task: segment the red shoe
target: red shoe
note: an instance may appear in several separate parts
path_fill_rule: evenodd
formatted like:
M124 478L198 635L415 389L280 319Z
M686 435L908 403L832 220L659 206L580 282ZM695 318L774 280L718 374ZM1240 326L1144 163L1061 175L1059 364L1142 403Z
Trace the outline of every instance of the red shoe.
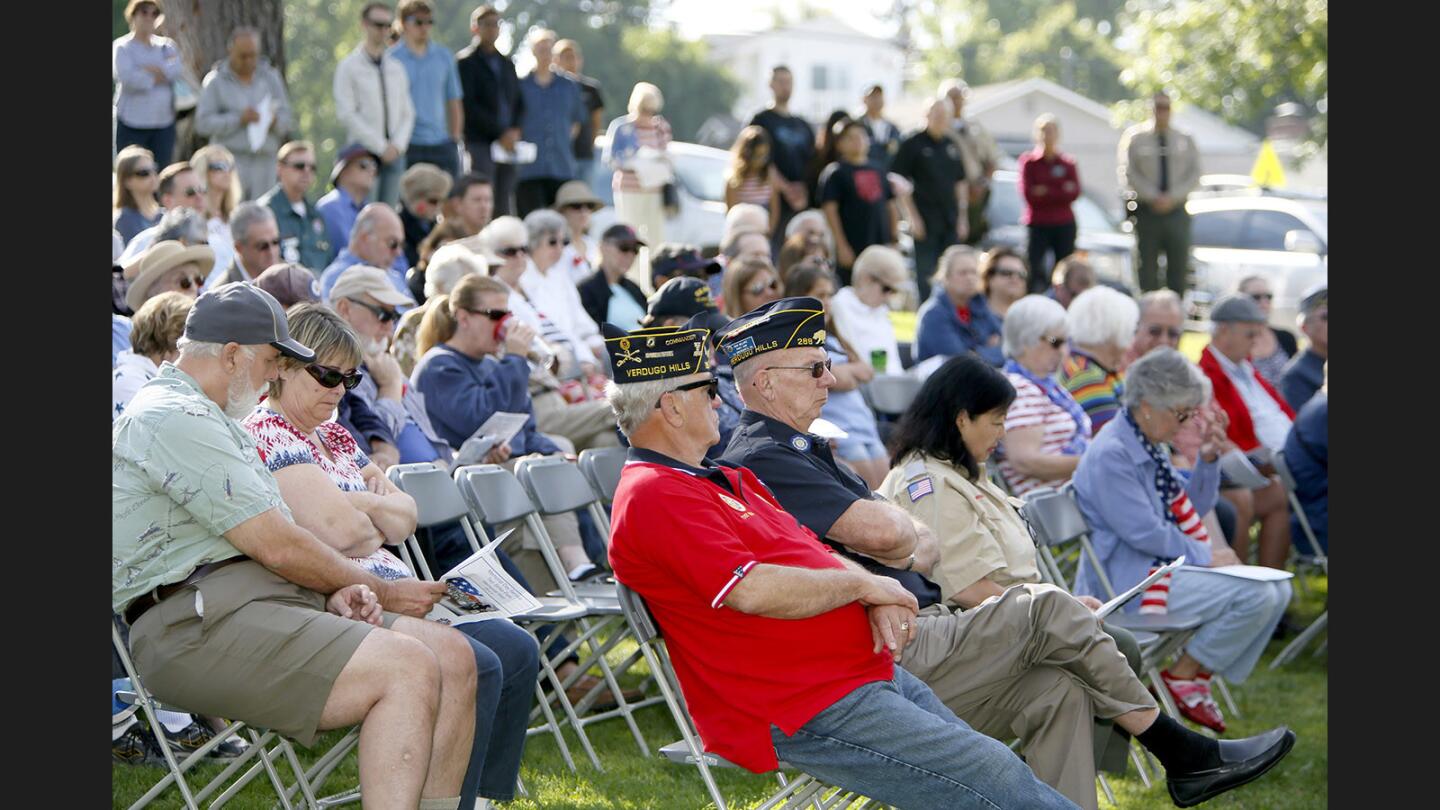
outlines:
M1166 671L1161 671L1161 677L1182 716L1191 721L1220 733L1225 733L1226 727L1222 714L1210 691L1207 679L1198 679L1191 680L1175 678Z

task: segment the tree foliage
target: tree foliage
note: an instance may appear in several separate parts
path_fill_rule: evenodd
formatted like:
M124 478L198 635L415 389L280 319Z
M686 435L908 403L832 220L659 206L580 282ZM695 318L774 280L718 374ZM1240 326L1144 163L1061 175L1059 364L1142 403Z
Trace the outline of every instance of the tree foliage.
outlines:
M1144 95L1166 87L1182 102L1194 104L1254 132L1263 133L1265 120L1280 103L1292 101L1303 105L1312 117L1311 146L1323 146L1327 140L1328 74L1328 0L1207 0L1152 8L1139 5L1122 17L1138 48L1121 80Z

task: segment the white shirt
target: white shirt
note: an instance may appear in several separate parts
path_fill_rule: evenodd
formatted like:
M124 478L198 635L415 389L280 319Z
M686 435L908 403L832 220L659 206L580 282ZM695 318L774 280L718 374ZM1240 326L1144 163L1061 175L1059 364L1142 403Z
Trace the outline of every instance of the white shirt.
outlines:
M201 268L207 282L229 267L235 256L234 246L228 225L217 218L211 218L207 224L207 244L215 254L215 262L211 268ZM158 224L140 232L126 245L117 262L123 266L128 265L153 244L161 228Z
M577 284L584 280L594 273L596 268L591 263L588 246L583 242L573 242L569 245L565 246L557 263L559 267L566 269L573 284Z
M158 373L158 366L146 356L137 354L130 350L123 350L117 355L112 384L112 422L116 419L143 385Z
M880 348L886 352L886 374L904 374L888 306L883 303L875 307L868 306L860 300L852 287L846 286L835 293L830 302L830 309L837 331L859 353L858 362L870 362L871 352Z
M543 274L530 260L519 284L533 306L548 317L561 332L583 349L577 349L577 358L582 362L595 362L595 351L603 350L603 342L597 326L582 305L576 285L564 270L564 265L559 261Z
M583 362L595 362L594 355L583 342L576 342L567 334L561 331L550 318L538 310L517 290L512 290L508 304L513 316L534 328L538 334L538 338L557 350L561 362L558 376L569 377L577 372L576 364Z
M1251 417L1256 436L1264 447L1281 450L1292 427L1292 421L1256 379L1253 365L1247 359L1238 364L1231 361L1221 352L1213 351L1214 355L1229 378L1236 386Z

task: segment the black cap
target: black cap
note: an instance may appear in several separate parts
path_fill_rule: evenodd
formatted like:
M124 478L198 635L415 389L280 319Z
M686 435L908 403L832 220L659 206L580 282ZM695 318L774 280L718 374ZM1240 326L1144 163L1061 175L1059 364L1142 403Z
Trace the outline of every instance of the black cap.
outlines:
M272 295L251 284L242 282L223 285L201 295L192 307L187 317L183 335L189 340L222 344L232 342L244 345L269 344L287 356L307 363L315 360L315 352L291 338L284 309Z
M704 372L710 369L705 343L711 332L704 328L659 327L639 329L628 333L607 321L601 327L617 385L666 379Z
M1311 314L1321 306L1328 306L1328 282L1322 282L1304 291L1299 306L1299 311L1305 315Z
M717 260L703 258L697 250L684 250L669 254L665 254L651 257L651 270L652 276L669 278L678 273L682 276L692 276L703 279L716 272L721 272L724 268Z
M350 143L341 150L332 169L329 179L330 185L334 186L343 171L350 161L362 156L370 156L374 161L378 170L381 162L380 156L375 154L359 143Z
M633 242L643 246L648 244L641 240L634 228L628 225L622 223L618 223L611 226L604 231L602 235L602 241L625 242Z
M729 319L719 313L713 302L708 284L698 278L683 276L668 280L648 298L646 315L641 319L642 326L651 326L661 319L678 316L690 319L703 314L707 316L696 321L696 325L713 331L728 323Z
M729 358L731 364L735 365L760 354L783 349L805 347L823 347L826 337L823 306L818 299L811 297L787 297L765 304L733 320L716 334L716 344Z

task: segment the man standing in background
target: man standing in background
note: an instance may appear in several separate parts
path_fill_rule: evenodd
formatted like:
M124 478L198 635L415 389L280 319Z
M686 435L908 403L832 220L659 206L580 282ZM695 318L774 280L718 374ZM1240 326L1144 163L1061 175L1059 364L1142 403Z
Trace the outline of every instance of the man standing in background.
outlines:
M393 206L399 199L400 179L406 168L405 155L415 123L415 112L409 89L409 80L403 65L386 51L386 34L393 26L394 16L387 3L369 2L360 14L364 39L337 66L333 87L337 119L346 129L346 143L357 143L379 157L379 170L371 198ZM333 245L344 243L332 239Z
M770 84L773 96L772 105L754 116L749 123L764 129L770 137L772 161L783 181L780 190L780 215L772 236L772 250L777 253L784 238L785 226L794 215L810 206L812 189L808 188L805 180L807 171L815 153L815 132L803 118L789 114L789 103L793 90L794 78L790 69L782 64L772 68Z
M426 161L435 165L456 178L460 173L459 145L462 135L463 114L460 101L462 94L454 53L431 39L434 22L434 9L428 0L401 0L397 12L403 24L402 40L386 52L403 64L407 74L411 98L415 112L415 123L405 158L407 166Z
M990 194L990 180L999 162L1000 152L995 140L982 125L963 116L964 105L969 93L968 84L959 80L949 80L941 84L939 94L950 101L952 108L952 129L959 140L964 161L969 195L968 218L968 235L962 242L977 246L989 227L986 210Z
M492 144L498 142L505 150L513 152L520 137L520 122L524 112L524 103L511 57L499 52L496 46L500 31L500 15L493 6L481 5L472 13L470 27L473 37L471 44L457 54L457 66L464 99L465 146L470 158L470 170L491 177L494 193L494 216L508 215L514 212L514 191L517 169L513 163L494 162L491 154Z
M595 159L594 144L596 133L603 130L602 113L604 106L600 83L596 79L581 74L584 62L580 46L573 39L562 39L554 45L553 54L555 65L563 75L577 83L586 112L574 141L574 153L576 160L576 178L590 184Z
M1117 165L1121 187L1134 195L1136 207L1135 231L1139 256L1139 282L1143 292L1167 287L1183 295L1186 287L1190 245L1190 217L1185 207L1187 197L1198 183L1200 174L1199 153L1190 135L1169 128L1171 100L1163 91L1152 96L1153 120L1130 127L1122 136L1118 146ZM1163 248L1167 266L1163 285L1159 274L1158 258Z

